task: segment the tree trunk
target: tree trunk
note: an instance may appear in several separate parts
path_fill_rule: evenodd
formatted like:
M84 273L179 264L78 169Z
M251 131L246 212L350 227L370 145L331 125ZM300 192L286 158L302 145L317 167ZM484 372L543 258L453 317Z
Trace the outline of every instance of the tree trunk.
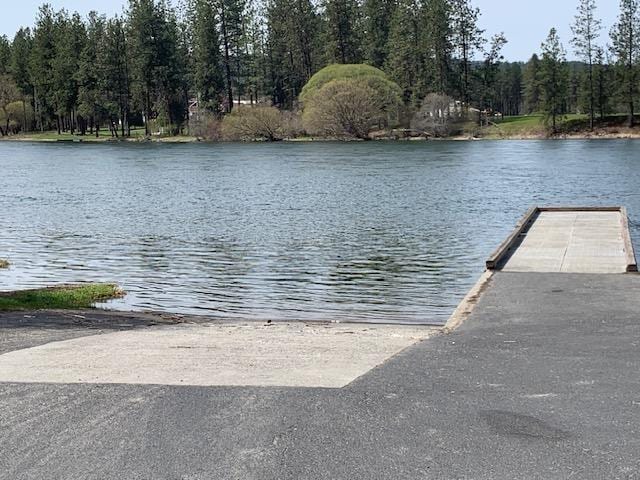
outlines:
M146 103L145 108L145 120L144 118L145 126L145 135L148 136L151 134L149 125L150 115L150 94L148 89L147 88L145 102Z
M123 108L121 108L120 123L121 121L121 135L124 139L125 135L125 113Z
M634 90L634 86L632 70L635 67L631 66L629 74L630 74L630 78L628 88L629 88L628 95L628 110L629 114L628 119L628 127L633 129L634 123L634 94L633 96Z
M466 43L463 43L462 50L463 48L463 99L465 103L465 108L468 115L470 105L469 104L469 94L468 90L469 72L468 47Z
M234 101L233 99L232 78L230 66L230 53L229 40L226 19L226 13L224 3L221 2L221 25L223 37L225 73L226 77L227 91L227 99L228 103L227 112L232 112Z
M590 54L589 59L589 82L590 88L589 86L590 96L590 130L593 131L595 124L595 106L594 91L593 68L593 62Z
M628 100L629 104L629 113L628 124L629 128L633 128L634 124L634 88L635 78L634 71L635 67L634 63L635 39L636 41L633 27L631 25L629 32L629 47L628 45L629 53L628 64L629 70L628 75L629 73L629 96Z
M23 98L23 123L22 128L23 132L26 132L28 127L27 126L27 122L26 103L26 98Z

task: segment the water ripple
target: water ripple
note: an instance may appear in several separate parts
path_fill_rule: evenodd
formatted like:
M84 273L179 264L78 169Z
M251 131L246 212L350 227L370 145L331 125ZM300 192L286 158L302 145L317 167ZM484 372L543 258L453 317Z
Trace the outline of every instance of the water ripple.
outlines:
M370 322L443 323L482 271L483 262L528 207L534 204L627 205L636 242L640 236L639 143L628 141L531 141L527 142L480 142L245 145L74 145L0 144L0 257L9 257L13 267L0 273L0 291L78 281L116 281L130 293L126 298L108 304L109 308L127 310L155 310L246 319L366 321Z

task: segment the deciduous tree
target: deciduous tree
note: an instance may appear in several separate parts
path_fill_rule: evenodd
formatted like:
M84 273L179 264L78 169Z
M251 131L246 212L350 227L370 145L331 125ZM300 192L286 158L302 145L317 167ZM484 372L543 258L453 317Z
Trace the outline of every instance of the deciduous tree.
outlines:
M13 79L7 74L0 74L0 110L5 121L5 127L0 126L0 132L1 136L5 136L9 134L9 127L11 119L11 114L8 109L8 106L12 103L20 100L21 96L18 88L13 81Z
M462 109L455 105L454 100L447 95L432 93L424 99L420 108L416 113L412 121L412 128L413 128L434 137L447 137L456 131L459 130L463 120L463 113Z
M305 108L303 119L306 128L310 133L333 137L351 137L361 139L369 139L369 135L373 128L379 126L385 121L386 115L382 103L373 88L358 79L342 79L331 81L322 87Z

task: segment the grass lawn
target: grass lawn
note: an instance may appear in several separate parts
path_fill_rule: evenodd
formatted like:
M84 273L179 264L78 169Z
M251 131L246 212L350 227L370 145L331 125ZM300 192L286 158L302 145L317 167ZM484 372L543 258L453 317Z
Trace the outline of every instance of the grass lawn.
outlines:
M116 298L122 297L124 294L118 286L113 284L86 284L84 285L68 285L57 287L12 292L0 293L0 311L55 309L77 309L92 308L96 303Z
M526 116L520 116L506 117L502 120L496 121L494 126L489 127L489 133L500 136L535 135L543 134L546 130L544 115L528 115Z
M546 136L549 132L549 125L545 121L545 117L540 114L531 114L533 115L512 116L497 120L483 132L488 136L497 138L502 137L513 137ZM570 114L559 116L557 120L559 129L562 130L564 125L581 124L588 121L588 116L580 114Z

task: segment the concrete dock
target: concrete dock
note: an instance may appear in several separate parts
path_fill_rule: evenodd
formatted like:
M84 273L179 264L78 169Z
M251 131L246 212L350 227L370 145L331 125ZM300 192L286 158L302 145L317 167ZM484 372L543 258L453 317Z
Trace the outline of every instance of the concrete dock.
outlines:
M241 385L193 385L98 382L81 377L87 373L73 369L81 378L49 382L45 370L60 373L63 362L78 363L68 342L80 341L79 357L88 368L97 360L80 353L91 345L97 350L103 336L125 334L140 339L135 348L150 348L143 339L159 340L151 333L173 327L94 313L82 314L85 324L76 326L65 314L41 313L26 321L23 314L0 314L0 394L0 478L5 479L381 479L640 479L640 433L640 276L633 273L564 273L562 268L548 272L511 270L506 266L524 250L535 245L535 222L518 226L517 239L494 268L459 310L458 327L448 333L409 334L405 348L390 349L384 362L334 386ZM339 336L358 338L362 333L345 325ZM398 331L376 332L381 345ZM256 358L256 368L269 369L268 358ZM206 324L186 327L220 329L220 325ZM159 355L155 357L158 371L166 370ZM216 344L209 343L209 355L216 355ZM278 344L282 355L286 355L286 341ZM576 239L564 242L567 252ZM630 262L626 245L621 254ZM295 374L295 360L288 367Z
M528 211L518 224L515 230L498 248L487 262L487 268L513 272L533 272L592 273L596 274L637 272L638 268L630 235L626 210L621 207L534 207Z
M502 269L503 271L520 272L604 273L623 273L627 271L628 263L625 248L624 230L622 226L622 212L615 211L541 211L520 245Z

